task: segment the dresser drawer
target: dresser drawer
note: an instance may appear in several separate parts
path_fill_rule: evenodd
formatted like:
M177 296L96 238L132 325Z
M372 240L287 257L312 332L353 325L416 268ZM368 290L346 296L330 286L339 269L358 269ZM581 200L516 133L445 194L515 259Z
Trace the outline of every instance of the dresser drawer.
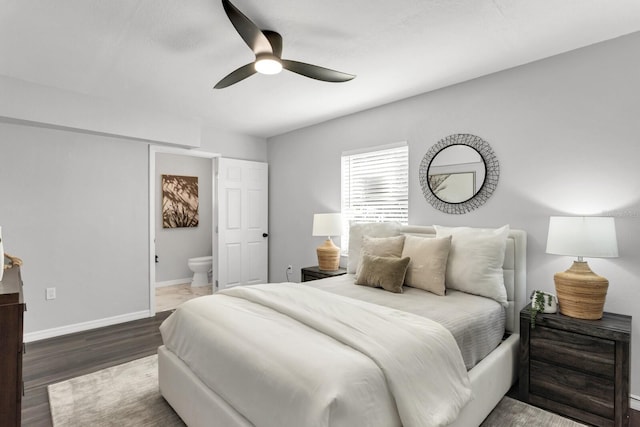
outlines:
M21 401L23 393L22 368L23 326L23 315L25 308L22 283L19 266L14 266L4 272L3 278L0 282L0 424L4 427L14 426L19 427L21 423Z
M592 375L540 361L531 360L530 365L530 394L540 396L571 407L580 408L586 411L611 420L615 413L615 385L613 377L609 379Z
M606 378L613 379L615 374L615 341L538 326L530 332L530 355L531 359L546 361L550 363Z

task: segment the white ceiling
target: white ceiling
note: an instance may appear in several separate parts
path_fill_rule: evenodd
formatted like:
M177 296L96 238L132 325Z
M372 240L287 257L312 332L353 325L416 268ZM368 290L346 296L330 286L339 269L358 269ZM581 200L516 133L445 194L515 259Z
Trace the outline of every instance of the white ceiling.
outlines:
M0 75L140 107L169 112L182 117L197 118L215 127L258 136L267 137L481 76L640 30L640 0L286 0L231 0L260 27L280 32L284 40L283 58L307 62L357 75L357 79L344 83L319 82L286 71L274 76L256 75L224 90L212 90L213 85L232 70L253 60L253 55L225 16L220 0L0 0Z

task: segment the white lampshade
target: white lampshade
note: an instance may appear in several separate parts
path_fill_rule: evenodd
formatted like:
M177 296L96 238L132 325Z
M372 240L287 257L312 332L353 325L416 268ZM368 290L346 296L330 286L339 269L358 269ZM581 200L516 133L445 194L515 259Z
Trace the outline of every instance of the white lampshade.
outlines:
M314 214L313 227L312 236L339 236L342 231L342 218L340 213L325 213L323 214Z
M618 256L617 241L614 218L610 217L562 217L552 216L549 221L549 225L546 252L550 254L583 257L594 257L601 258Z

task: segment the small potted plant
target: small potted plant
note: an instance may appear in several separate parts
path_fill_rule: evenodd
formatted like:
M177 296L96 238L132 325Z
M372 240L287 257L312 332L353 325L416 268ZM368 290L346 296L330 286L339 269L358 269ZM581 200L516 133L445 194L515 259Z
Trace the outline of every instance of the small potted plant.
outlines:
M557 313L557 299L555 295L551 294L538 290L534 290L531 296L531 301L530 318L531 328L534 329L535 328L537 313Z

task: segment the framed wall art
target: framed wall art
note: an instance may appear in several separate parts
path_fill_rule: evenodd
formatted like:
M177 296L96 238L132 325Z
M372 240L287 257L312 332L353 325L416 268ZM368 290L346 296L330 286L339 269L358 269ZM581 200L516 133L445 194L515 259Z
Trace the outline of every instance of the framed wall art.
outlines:
M199 222L199 215L198 210L199 206L198 195L198 176L162 175L162 216L163 228L197 227Z

